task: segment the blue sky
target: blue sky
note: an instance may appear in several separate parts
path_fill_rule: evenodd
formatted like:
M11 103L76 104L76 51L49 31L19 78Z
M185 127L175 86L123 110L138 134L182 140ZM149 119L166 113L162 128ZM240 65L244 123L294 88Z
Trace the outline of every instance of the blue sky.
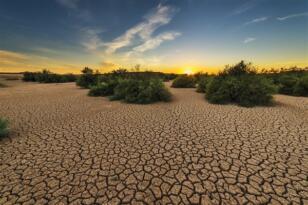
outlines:
M83 66L89 66L104 72L120 67L133 68L137 63L144 69L157 70L167 72L181 72L185 70L200 71L216 71L227 64L233 64L241 60L251 61L257 66L266 68L284 66L308 66L308 0L156 0L28 0L24 1L16 0L0 0L0 71L11 72L29 70L39 70L46 68L56 72L78 72Z

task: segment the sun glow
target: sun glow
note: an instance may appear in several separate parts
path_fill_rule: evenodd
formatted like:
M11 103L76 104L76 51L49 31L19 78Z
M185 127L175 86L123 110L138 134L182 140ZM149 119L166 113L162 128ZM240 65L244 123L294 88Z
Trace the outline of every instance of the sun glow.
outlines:
M184 68L184 74L188 75L192 75L193 73L193 69L191 68Z

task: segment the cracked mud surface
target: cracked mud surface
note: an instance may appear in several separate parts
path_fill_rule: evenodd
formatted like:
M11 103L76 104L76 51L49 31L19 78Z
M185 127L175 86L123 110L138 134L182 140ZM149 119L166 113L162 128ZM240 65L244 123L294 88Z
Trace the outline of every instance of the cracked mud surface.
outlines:
M170 103L159 103L151 105L133 105L116 102L110 102L104 98L92 98L86 96L87 91L78 88L73 84L48 85L24 83L0 90L0 115L9 118L12 135L8 138L0 140L0 204L308 204L308 98L298 98L279 95L274 97L278 105L274 107L259 107L250 109L229 105L222 106L208 104L202 95L191 89L171 89L175 100Z

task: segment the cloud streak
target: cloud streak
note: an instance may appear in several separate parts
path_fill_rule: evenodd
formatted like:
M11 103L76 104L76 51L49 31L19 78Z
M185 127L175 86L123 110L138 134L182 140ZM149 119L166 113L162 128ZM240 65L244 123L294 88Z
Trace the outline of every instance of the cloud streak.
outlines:
M177 32L166 32L161 34L160 34L155 37L149 39L142 44L134 48L133 47L133 51L140 52L145 52L145 51L153 49L157 47L162 43L165 41L169 41L173 40L177 37L181 35L181 33Z
M116 52L118 49L132 45L133 43L136 39L138 37L144 42L151 41L152 35L158 28L169 23L172 19L173 15L176 11L176 9L170 6L164 6L160 4L158 6L153 13L144 18L144 20L140 23L127 30L124 34L118 37L111 42L106 44L107 47L106 52L110 54Z
M233 9L232 15L239 15L248 11L255 7L256 3L256 1L255 0L252 0L248 1L240 6L234 10Z
M261 18L257 18L245 23L244 25L248 25L262 22L268 20L268 17L259 17Z
M256 38L250 37L246 38L243 42L245 44L250 43L256 40Z
M95 51L102 46L106 45L105 44L100 38L99 35L101 32L100 30L90 29L83 29L82 31L84 35L84 40L80 43L89 51Z
M23 54L10 51L4 50L0 50L0 60L2 61L6 60L13 61L21 61L28 60L28 56L27 56Z
M302 13L292 14L287 16L281 17L277 17L277 20L282 21L289 19L300 17L308 16L308 12L304 12L306 13Z

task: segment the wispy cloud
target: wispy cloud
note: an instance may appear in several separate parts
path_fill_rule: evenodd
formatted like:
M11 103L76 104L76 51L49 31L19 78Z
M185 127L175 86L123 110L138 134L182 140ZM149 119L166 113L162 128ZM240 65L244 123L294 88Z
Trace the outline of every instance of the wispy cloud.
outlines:
M257 18L252 20L245 23L244 25L248 25L257 23L265 21L269 18L267 17L259 17L261 18Z
M246 44L249 43L250 43L256 40L256 38L250 37L247 38L242 42Z
M160 3L153 13L145 17L145 19L140 23L127 30L124 34L118 37L111 42L106 44L107 46L106 52L110 54L111 53L113 53L119 49L128 46L132 45L133 41L138 37L144 42L145 42L150 40L153 33L155 31L160 27L169 23L172 19L173 15L176 11L176 9L170 6L162 5Z
M147 40L142 44L134 48L133 47L133 51L140 52L142 52L153 49L157 47L162 43L165 41L168 41L173 40L177 37L181 35L181 33L177 32L167 32L160 34L155 37L151 38L150 38Z
M82 29L83 35L83 41L80 43L89 51L95 51L102 46L106 45L105 44L100 38L99 35L102 31L101 30L93 29Z
M79 0L56 0L59 4L69 9L78 9L78 6Z
M254 0L250 0L245 3L241 5L232 11L232 15L239 15L248 11L255 7L256 3L256 1Z
M282 17L278 17L277 20L282 21L293 18L301 17L308 16L308 12L304 12L306 13L299 13L286 16Z
M10 51L4 50L0 50L0 58L1 62L3 60L20 61L23 61L28 59L28 56L27 56L23 54Z

